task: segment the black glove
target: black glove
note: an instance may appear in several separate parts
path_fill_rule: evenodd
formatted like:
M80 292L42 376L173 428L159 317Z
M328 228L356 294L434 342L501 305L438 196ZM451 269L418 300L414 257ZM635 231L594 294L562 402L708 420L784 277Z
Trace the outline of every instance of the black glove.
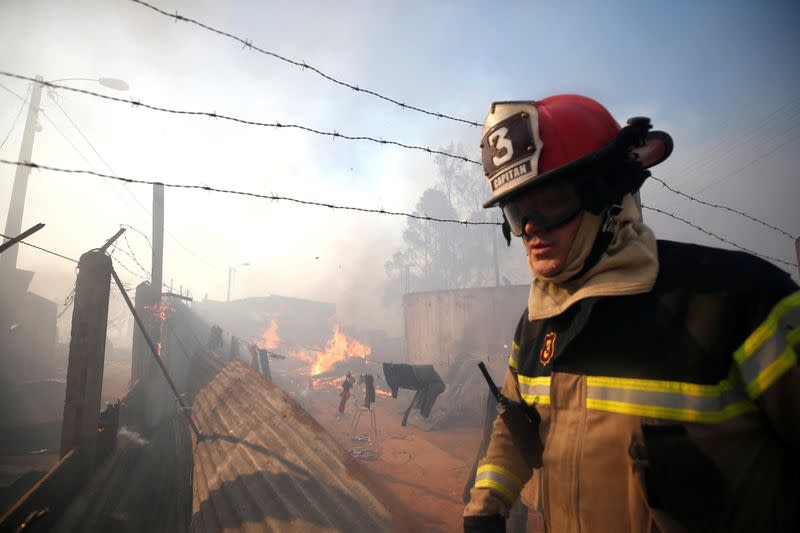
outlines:
M464 533L505 533L505 518L498 514L487 516L474 516L464 517Z

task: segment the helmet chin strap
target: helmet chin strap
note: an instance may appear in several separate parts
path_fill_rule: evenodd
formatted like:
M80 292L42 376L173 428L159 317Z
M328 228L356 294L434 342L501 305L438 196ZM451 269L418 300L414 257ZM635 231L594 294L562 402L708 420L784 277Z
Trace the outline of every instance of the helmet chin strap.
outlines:
M503 214L502 233L506 241L509 248L511 244L511 230L510 225L505 216L505 214Z

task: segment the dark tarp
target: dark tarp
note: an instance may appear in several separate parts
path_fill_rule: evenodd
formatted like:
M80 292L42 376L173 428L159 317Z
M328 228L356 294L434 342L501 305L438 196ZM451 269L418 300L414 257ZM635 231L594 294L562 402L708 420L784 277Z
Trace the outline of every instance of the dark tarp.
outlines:
M418 365L383 363L384 376L392 392L393 399L397 397L398 390L402 388L417 391L404 415L401 425L406 426L409 413L412 408L418 408L424 419L429 417L436 399L445 389L445 384L432 365Z

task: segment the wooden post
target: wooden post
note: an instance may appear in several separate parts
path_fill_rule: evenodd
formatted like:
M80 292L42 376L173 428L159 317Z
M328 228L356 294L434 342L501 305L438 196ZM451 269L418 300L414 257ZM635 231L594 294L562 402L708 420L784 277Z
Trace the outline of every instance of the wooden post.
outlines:
M71 449L80 448L82 457L90 464L94 456L102 386L112 262L110 257L100 250L93 250L82 255L79 261L73 312L67 374L67 380L61 440L60 456L64 457Z
M141 332L138 328L133 327L132 352L131 383L141 379L147 374L146 369L150 360L149 349L145 339ZM142 282L136 287L135 298L135 308L137 312L142 318L148 328L152 325L147 321L151 316L151 311L155 301L151 287L150 282Z

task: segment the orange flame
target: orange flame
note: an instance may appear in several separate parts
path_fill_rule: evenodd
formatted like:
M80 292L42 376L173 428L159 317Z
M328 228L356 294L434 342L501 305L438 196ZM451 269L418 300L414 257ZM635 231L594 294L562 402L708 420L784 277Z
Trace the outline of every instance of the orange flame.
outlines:
M269 327L260 334L260 338L257 343L262 349L273 349L277 347L280 342L280 338L278 334L278 324L274 318L272 318Z
M174 308L166 303L162 303L156 305L148 306L144 306L144 309L151 314L154 319L161 320L166 320L166 319L170 313L174 312Z
M329 370L336 362L349 357L361 357L365 359L371 354L371 347L354 339L345 333L340 331L339 325L335 323L331 338L327 341L325 352L319 354L315 362L312 366L311 376L315 376Z
M331 336L327 342L324 350L316 350L312 348L299 347L291 347L285 348L285 352L288 356L296 358L309 363L308 373L312 376L316 376L330 370L338 361L353 357L366 358L371 354L372 350L370 346L356 339L341 331L339 324L334 324ZM269 327L262 331L255 343L265 349L274 349L280 344L292 345L288 343L282 343L278 332L279 326L276 320L272 318Z

